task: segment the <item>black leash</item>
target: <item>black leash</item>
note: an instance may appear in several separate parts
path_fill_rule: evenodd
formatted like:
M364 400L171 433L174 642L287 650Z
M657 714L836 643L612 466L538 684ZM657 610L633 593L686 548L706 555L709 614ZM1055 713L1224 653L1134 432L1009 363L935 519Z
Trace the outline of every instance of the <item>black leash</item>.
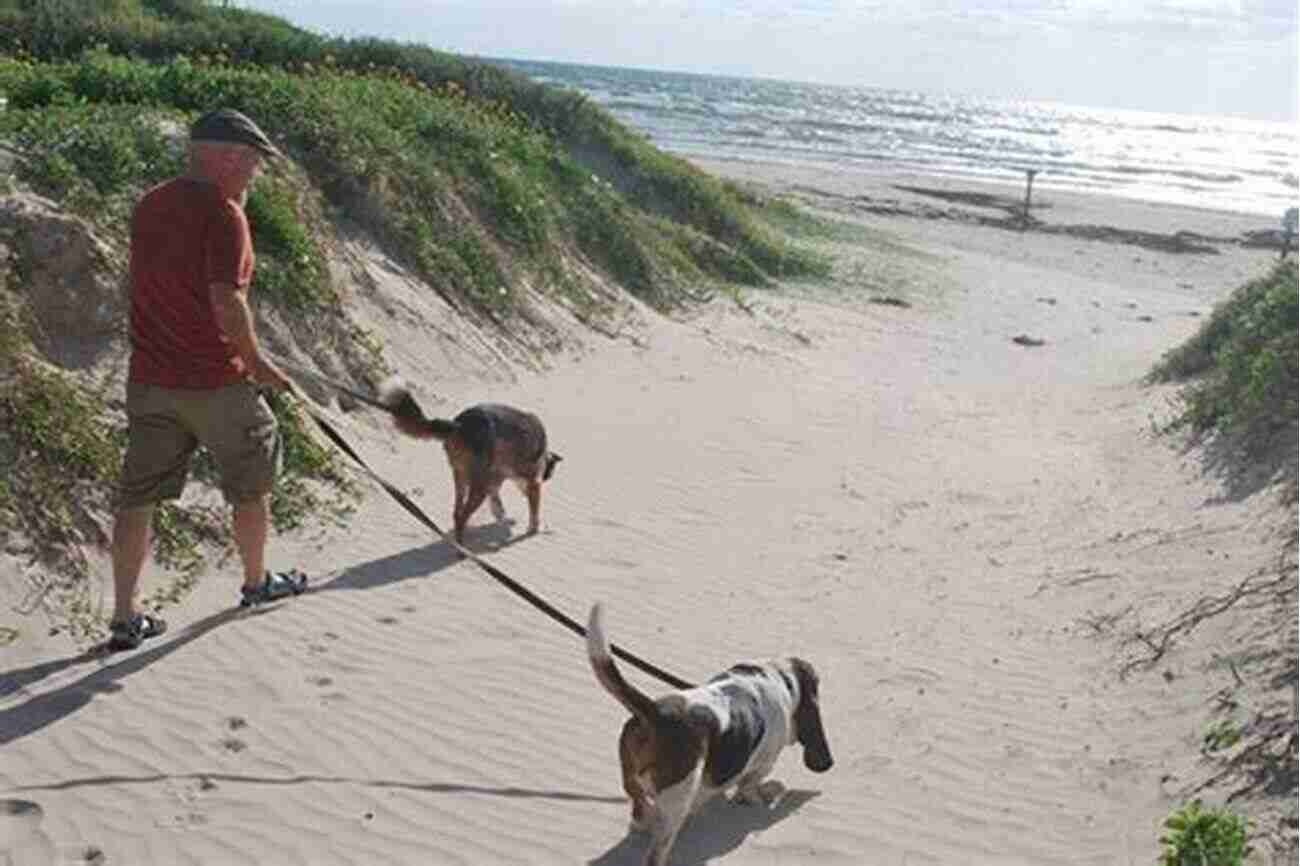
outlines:
M323 417L315 411L303 400L309 414L324 434L341 450L349 456L399 504L414 517L461 553L473 561L489 575L518 596L579 636L585 638L587 633L584 627L555 607L492 565L459 544L445 533L407 496L376 473ZM616 645L611 645L612 654L657 679L679 689L691 688L693 684L678 677L649 662L645 661ZM391 412L391 408L378 403L378 407ZM376 405L377 401L368 399L364 402Z
M397 414L393 406L380 399L357 390L342 382L325 375L277 357L274 362L282 368L319 382L362 403L392 414Z

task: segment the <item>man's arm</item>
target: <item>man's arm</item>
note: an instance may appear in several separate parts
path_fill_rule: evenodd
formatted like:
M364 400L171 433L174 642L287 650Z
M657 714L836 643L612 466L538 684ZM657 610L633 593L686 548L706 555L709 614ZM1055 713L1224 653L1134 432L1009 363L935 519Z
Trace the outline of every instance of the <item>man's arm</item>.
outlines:
M217 324L235 348L254 381L280 389L290 388L289 379L271 362L262 356L255 333L253 315L248 303L245 289L232 283L212 283L209 288L210 299Z

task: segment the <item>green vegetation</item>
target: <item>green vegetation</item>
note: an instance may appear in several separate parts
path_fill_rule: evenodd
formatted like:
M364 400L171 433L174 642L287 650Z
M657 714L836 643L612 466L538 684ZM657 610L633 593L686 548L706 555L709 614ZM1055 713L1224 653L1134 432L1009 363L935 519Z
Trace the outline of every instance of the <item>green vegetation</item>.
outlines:
M1207 753L1212 753L1230 748L1240 741L1242 733L1240 726L1229 719L1222 719L1208 726L1202 738L1202 750Z
M12 157L0 188L36 192L83 219L118 254L125 252L130 209L147 188L183 170L185 132L196 115L217 107L234 107L254 117L291 158L257 179L246 202L257 255L253 300L273 311L298 347L314 357L328 354L378 380L385 368L380 346L348 314L328 265L340 225L365 233L458 311L527 346L532 304L551 299L594 326L614 308L596 273L662 311L687 304L712 288L733 293L779 276L822 277L830 264L790 240L815 231L813 222L781 202L761 200L657 150L578 94L538 85L512 72L412 45L369 39L331 39L301 31L274 17L201 0L0 0L0 142ZM0 540L40 561L54 586L85 589L83 544L102 542L125 437L121 417L105 384L48 362L24 291L25 265L11 250L0 287L0 460L14 469L0 483ZM332 451L316 445L298 408L288 402L275 408L285 437L285 472L271 506L277 530L294 529L309 519L343 520L358 496ZM147 601L160 606L181 597L213 548L229 549L224 510L213 506L167 504L155 513L153 554L179 576ZM214 477L201 452L193 477L209 484ZM85 593L63 607L86 607Z
M107 408L96 390L79 385L69 374L33 358L23 310L7 292L0 292L0 353L6 360L0 379L0 465L7 467L0 484L0 538L8 548L15 530L39 542L42 554L60 570L74 569L80 564L78 546L95 530L87 515L107 509L118 469L121 446L110 429L85 421L103 416Z
M184 0L0 0L0 85L10 104L0 135L15 134L29 159L22 178L39 189L66 190L79 166L86 212L104 213L88 192L108 199L137 180L157 180L168 173L133 141L152 147L158 123L184 124L200 111L223 104L249 112L291 154L330 203L361 222L454 302L497 320L519 308L523 283L573 299L551 265L567 248L581 254L649 303L662 309L689 299L689 289L714 280L762 286L770 276L826 275L829 264L792 243L770 225L779 208L753 206L738 190L657 149L577 94L537 85L512 72L419 47L376 40L327 39L298 30L271 16Z
M86 386L65 372L34 357L23 306L0 285L0 395L0 465L6 468L0 480L0 549L25 555L44 572L35 579L31 597L23 602L32 609L44 601L62 612L67 623L82 637L96 631L85 575L89 567L82 546L108 540L95 517L108 511L120 462L121 441L114 431L94 422L107 411L100 391Z
M1241 286L1212 313L1193 337L1166 355L1148 377L1155 382L1181 381L1177 411L1164 432L1186 431L1207 443L1207 466L1226 471L1230 495L1245 494L1277 481L1293 527L1297 480L1297 272L1293 261L1280 261L1264 275ZM1191 624L1218 613L1247 597L1270 599L1257 604L1260 632L1272 646L1257 658L1272 659L1254 678L1267 689L1282 689L1295 670L1295 534L1284 535L1275 575L1262 574L1249 578L1208 613L1203 598L1181 618ZM1243 790L1289 791L1294 803L1294 720L1288 725L1245 725L1228 717L1211 722L1201 735L1201 751L1220 764L1220 777L1239 772L1251 780ZM1203 809L1194 801L1170 816L1164 838L1164 866L1237 866L1245 856L1248 822L1232 813Z
M1267 275L1238 288L1229 299L1218 306L1193 338L1164 357L1149 377L1154 381L1195 379L1181 391L1183 408L1170 425L1170 429L1186 428L1197 434L1222 433L1239 443L1248 457L1255 458L1280 437L1294 442L1297 422L1297 270L1292 262L1278 262ZM1294 481L1295 469L1293 461L1289 473Z
M284 532L303 527L309 519L329 519L340 524L352 511L359 492L357 485L343 470L336 452L325 447L308 432L309 420L297 402L272 398L272 407L278 420L283 451L283 465L292 469L283 473L273 492L271 500L271 520L273 530Z
M254 232L257 261L256 279L257 291L291 313L300 314L338 309L339 297L330 283L324 254L311 230L314 203L298 190L302 188L281 176L259 178L250 191L246 204L246 213Z
M1247 845L1248 823L1246 819L1228 811L1215 809L1203 810L1200 801L1194 800L1172 813L1165 821L1166 833L1160 840L1164 848L1161 860L1162 866L1240 866L1249 849Z
M1186 409L1177 423L1190 425L1196 431L1268 428L1294 423L1296 417L1297 355L1297 273L1294 265L1280 261L1267 276L1245 284L1215 310L1193 338L1164 357L1151 376L1156 382L1202 377L1185 391Z

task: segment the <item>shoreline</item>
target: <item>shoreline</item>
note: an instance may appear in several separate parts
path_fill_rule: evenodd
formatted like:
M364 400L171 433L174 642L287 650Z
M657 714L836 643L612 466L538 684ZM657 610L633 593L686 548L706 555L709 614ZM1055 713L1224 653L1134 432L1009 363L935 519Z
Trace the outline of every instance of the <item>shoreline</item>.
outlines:
M964 186L1012 191L1018 199L1023 200L1026 177L1023 169L978 173L932 170L894 164L887 160L858 163L839 163L814 159L779 159L762 156L672 151L678 157L696 164L755 166L775 176L807 171L888 181L894 178L909 178L916 182L944 187ZM1202 204L1173 197L1159 198L1124 193L1120 187L1098 184L1091 188L1057 180L1047 168L1036 171L1034 183L1035 194L1040 189L1067 197L1078 197L1110 201L1118 208L1169 208L1216 214L1259 221L1269 227L1277 227L1286 208L1300 203L1300 187L1289 186L1289 194L1280 194L1266 206L1260 202L1252 207L1210 203Z
M1004 180L886 170L872 171L818 164L727 158L687 156L687 161L713 174L766 184L780 191L810 186L822 192L835 185L837 194L900 201L908 204L935 203L899 187L929 188L938 191L974 190L1019 206L1023 202L1026 184L1023 176ZM1277 230L1280 226L1282 212L1275 215L1124 197L1100 191L1090 192L1055 187L1041 177L1035 179L1031 197L1035 217L1059 222L1114 224L1117 217L1127 227L1166 232L1186 231L1214 236L1237 236L1253 230Z
M1005 186L910 175L860 175L813 167L695 160L694 165L717 176L787 198L811 211L945 254L960 251L1068 274L1091 283L1129 287L1135 299L1148 292L1172 291L1200 304L1202 314L1244 283L1265 273L1279 255L1275 247L1242 243L1252 233L1268 229L1255 217L1178 205L1122 202L1104 196L1034 188L1032 199L1034 223L1024 230L1018 225L1023 186L1017 194Z
M1296 150L1295 123L1277 119L1122 108L944 92L900 90L861 83L849 86L636 69L519 59L502 61L535 78L582 91L626 125L638 129L661 148L687 159L753 159L788 165L819 162L840 171L934 173L957 178L1011 178L1014 185L1023 181L1024 168L1038 168L1043 182L1082 192L1099 191L1131 200L1143 198L1195 206L1211 195L1221 209L1279 217L1300 195L1290 155Z

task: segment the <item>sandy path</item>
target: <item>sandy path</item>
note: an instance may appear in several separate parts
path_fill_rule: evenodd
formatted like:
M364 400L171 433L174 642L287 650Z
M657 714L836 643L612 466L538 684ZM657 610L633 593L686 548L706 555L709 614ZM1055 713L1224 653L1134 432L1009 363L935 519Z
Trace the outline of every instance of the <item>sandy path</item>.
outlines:
M841 293L754 295L755 316L717 305L685 322L652 324L643 345L607 344L587 358L508 385L453 381L416 382L428 409L450 412L475 399L509 400L540 411L565 462L545 494L543 535L503 547L491 560L580 619L601 599L614 640L687 678L702 678L742 658L796 652L818 665L835 770L815 777L789 752L775 773L792 791L772 813L714 803L689 826L675 849L675 864L1150 864L1206 700L1170 659L1169 674L1118 682L1113 651L1080 621L1132 598L1159 598L1193 581L1228 581L1263 559L1258 502L1209 502L1218 488L1147 430L1162 397L1134 384L1161 352L1192 332L1201 313L1267 254L1198 262L1152 252L1146 270L1116 245L1007 238L1005 232L900 220L865 221L874 234L839 265ZM11 672L0 698L0 793L41 803L48 837L65 858L97 845L112 863L592 863L637 864L644 840L627 834L614 745L623 713L594 685L579 642L451 555L381 493L374 494L349 528L274 543L277 559L296 559L318 576L318 591L256 615L231 614L232 568L211 576L171 617L173 633L148 649L101 663L48 652ZM439 451L399 440L361 419L346 434L443 523L451 489ZM912 310L863 304L862 284L883 274L914 293ZM483 525L478 543L497 545L505 533ZM1047 341L1031 349L1010 342L1021 332Z

